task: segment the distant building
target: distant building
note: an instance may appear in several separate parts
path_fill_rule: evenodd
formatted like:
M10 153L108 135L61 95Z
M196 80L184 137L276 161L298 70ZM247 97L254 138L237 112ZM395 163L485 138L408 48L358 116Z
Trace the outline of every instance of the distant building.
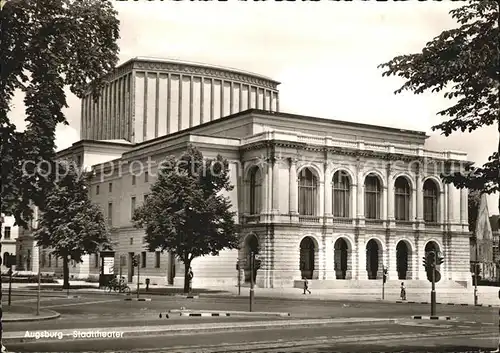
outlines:
M19 235L19 227L13 224L15 223L14 217L6 216L2 216L2 224L1 235L2 235L0 240L2 253L1 252L2 260L2 264L1 268L2 272L6 271L7 267L5 266L7 254L16 255L16 240Z
M250 253L259 248L260 268L255 279L260 287L291 287L305 277L325 287L336 288L345 280L378 283L386 266L391 280L427 281L421 258L430 250L441 252L446 260L440 268L443 282L470 285L467 191L443 184L439 176L442 171L459 171L468 164L465 153L448 151L430 151L425 148L426 133L279 112L277 82L266 77L235 70L197 64L138 58L121 65L108 79L109 88L97 104L86 98L82 101L82 140L58 154L58 158L71 159L94 169L95 177L90 191L92 199L100 205L110 225L115 254L113 271L117 273L121 270L130 283L136 281L136 269L131 266L133 256L140 254L141 276L150 278L152 283L183 284L183 265L170 254L146 250L143 230L134 228L131 222L132 213L147 197L156 178L158 162L170 155L180 155L191 144L197 146L207 159L220 154L230 162L230 182L236 187L228 193L242 228L240 250L225 250L218 255L194 259L194 286L233 285L237 282L236 261L241 261L244 279L249 279L248 262ZM96 275L102 264L97 255L89 255L79 267L69 269L76 278ZM45 262L42 271L54 271L54 267Z

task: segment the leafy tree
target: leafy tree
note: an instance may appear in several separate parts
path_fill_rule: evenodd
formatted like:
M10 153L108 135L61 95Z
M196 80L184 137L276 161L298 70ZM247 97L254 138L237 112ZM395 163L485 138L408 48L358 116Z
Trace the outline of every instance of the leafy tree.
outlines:
M470 131L497 123L500 134L500 105L499 101L500 71L500 35L499 31L500 19L500 0L469 0L467 4L451 11L451 15L459 24L458 28L447 30L426 44L421 53L397 56L390 61L379 66L385 69L383 76L397 75L406 81L395 93L410 91L418 95L424 91L439 92L445 91L444 97L454 100L455 104L437 113L450 119L432 127L433 131L440 130L446 137L456 131ZM491 194L499 191L500 171L500 138L497 151L493 152L486 163L481 167L469 166L464 173L455 173L451 175L441 175L445 183L453 183L456 187L482 191ZM500 194L498 208L500 209Z
M68 124L62 111L67 105L64 89L66 85L80 99L89 88L97 90L102 84L101 77L114 68L118 59L119 20L110 0L2 0L0 15L0 55L2 62L0 74L0 151L2 160L1 183L1 213L15 216L17 225L26 226L32 215L30 202L40 207L44 206L45 194L52 187L54 175L44 176L48 170L54 170L55 148L55 130L58 123ZM17 131L9 116L11 101L17 90L23 92L27 126L24 132ZM24 161L34 161L23 170L21 166ZM39 161L47 161L38 168L34 167Z
M230 211L231 205L230 199L220 194L223 190L229 191L234 188L229 182L229 173L228 162L219 155L215 160L204 160L201 151L190 145L185 153L179 158L171 156L161 163L158 174L158 179L152 187L151 191L143 205L136 210L133 216L133 221L136 228L145 228L146 235L145 239L149 251L161 250L171 252L184 264L185 272L184 292L189 292L188 273L193 259L207 255L218 255L221 250L238 248L238 241L237 230L234 219L235 213Z
M82 262L82 255L94 253L102 249L111 248L106 221L100 208L90 200L88 189L89 174L83 174L72 162L67 165L59 165L60 176L54 187L48 193L45 201L46 206L34 234L39 246L51 248L54 255L63 259L64 288L69 288L69 270L68 265L70 259L78 262Z
M481 192L478 190L473 190L469 192L468 197L468 222L469 226L468 228L471 233L475 234L476 224L480 205L481 199Z

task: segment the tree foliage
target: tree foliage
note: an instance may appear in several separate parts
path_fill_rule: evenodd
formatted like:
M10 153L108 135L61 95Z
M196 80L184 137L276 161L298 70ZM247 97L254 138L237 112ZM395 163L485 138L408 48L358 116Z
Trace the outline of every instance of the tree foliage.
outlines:
M231 211L231 203L228 197L222 195L222 191L229 191L233 189L229 181L229 171L228 162L220 156L213 160L204 160L202 153L193 146L189 146L186 152L179 158L171 156L161 163L158 174L158 178L143 205L136 210L133 216L134 227L145 229L146 234L145 238L149 251L161 250L170 252L183 262L185 267L185 291L188 290L187 272L193 259L199 257L207 255L218 255L221 250L238 248L237 228L234 221L235 213Z
M117 13L109 0L17 0L5 2L0 13L0 55L2 62L0 73L0 151L3 165L1 174L2 190L2 213L15 216L17 225L25 225L31 216L30 201L43 207L46 192L52 187L54 175L44 176L53 166L55 154L55 130L58 123L68 124L62 110L67 106L64 89L67 85L73 93L81 98L89 88L96 89L102 85L101 77L114 68L118 59L119 22L116 17ZM17 91L23 91L27 126L25 132L19 132L9 117L12 98ZM29 160L35 162L27 166L23 172L22 163ZM49 162L40 165L42 170L34 166L41 161Z
M470 232L475 233L477 219L479 211L479 209L481 201L481 192L478 190L473 190L469 192L468 197L468 222L469 226L468 228Z
M433 131L438 130L447 136L456 131L470 132L484 126L498 124L498 130L500 135L500 99L499 95L500 79L500 0L469 0L467 4L451 11L451 16L459 23L457 28L445 31L426 44L421 53L397 56L390 61L379 66L385 69L383 76L395 75L404 78L405 82L395 93L409 91L418 94L428 91L439 93L444 91L444 96L456 103L437 113L450 119L432 127ZM463 172L441 177L447 183L451 183L460 188L464 187L489 193L499 192L500 175L500 139L496 150L494 149L487 162L481 167L470 166Z
M54 186L47 194L45 201L46 205L42 214L37 228L33 234L39 246L50 248L55 256L62 258L66 266L68 258L81 263L83 255L97 252L103 249L111 248L108 228L100 207L92 202L89 195L89 174L82 173L73 163L59 165L59 177ZM67 268L65 268L65 283L67 280Z

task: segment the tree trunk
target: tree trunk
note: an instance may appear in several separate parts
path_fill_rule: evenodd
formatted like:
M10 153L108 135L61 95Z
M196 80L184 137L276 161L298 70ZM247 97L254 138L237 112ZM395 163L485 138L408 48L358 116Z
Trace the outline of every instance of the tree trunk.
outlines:
M190 286L192 279L189 278L189 272L191 264L191 261L186 257L185 256L183 263L184 261L184 293L186 294L190 292L191 286Z
M63 289L69 289L70 286L69 281L69 261L67 256L63 256Z

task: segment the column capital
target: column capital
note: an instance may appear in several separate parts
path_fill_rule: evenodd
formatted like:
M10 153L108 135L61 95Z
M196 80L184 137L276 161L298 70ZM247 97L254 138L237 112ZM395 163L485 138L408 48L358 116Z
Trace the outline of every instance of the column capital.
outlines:
M298 161L298 158L296 157L288 157L288 159L291 165L296 165Z

